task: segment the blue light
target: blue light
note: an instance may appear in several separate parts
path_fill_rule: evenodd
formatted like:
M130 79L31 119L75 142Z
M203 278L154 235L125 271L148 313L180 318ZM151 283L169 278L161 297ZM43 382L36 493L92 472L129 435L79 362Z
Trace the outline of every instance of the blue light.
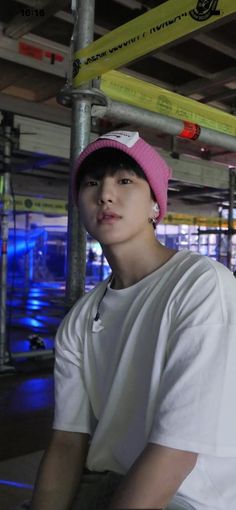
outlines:
M57 325L61 322L61 318L55 317L45 316L37 315L37 319L41 321L42 321L42 323L46 322L49 325Z
M43 307L48 307L49 303L41 300L33 299L29 298L26 302L26 309L31 310L38 310L42 308Z
M29 292L29 296L33 295L34 297L38 297L42 295L43 295L43 290L38 288L31 288Z
M38 237L45 234L45 230L42 228L38 228L29 232L17 230L15 235L13 231L9 232L8 255L10 258L16 255L23 254L32 250L35 246L36 241Z
M53 376L50 376L50 378L44 379L42 378L32 379L19 384L16 388L10 400L8 410L8 415L14 415L19 413L19 416L26 413L35 410L51 409L52 404L53 392Z
M32 490L34 486L32 485L22 483L18 482L15 482L7 480L1 480L0 478L0 485L4 485L11 486L19 488L23 488Z
M40 152L36 152L32 155L34 156L28 160L26 164L17 164L15 167L18 172L34 168L39 168L49 165L47 164L52 164L57 163L64 160L63 159L62 157L46 155L46 154Z
M30 349L30 345L29 340L18 340L14 342L14 348L11 349L12 354L19 352L28 352ZM11 343L12 345L12 342Z
M15 319L15 323L16 321L18 325L20 325L37 329L40 328L44 327L43 326L42 322L40 322L37 320L33 318L30 318L24 317L22 318L18 318L17 321Z
M8 249L8 255L9 257L13 257L15 255L19 255L24 253L34 248L35 244L36 241L32 241L28 242L24 241L17 241L15 247L9 244Z
M46 303L41 300L33 299L28 299L28 301L27 302L33 306L44 306L45 304Z
M31 394L33 390L37 392L39 390L47 389L49 384L49 379L37 378L36 379L32 379L21 383L21 387L24 391L27 394Z

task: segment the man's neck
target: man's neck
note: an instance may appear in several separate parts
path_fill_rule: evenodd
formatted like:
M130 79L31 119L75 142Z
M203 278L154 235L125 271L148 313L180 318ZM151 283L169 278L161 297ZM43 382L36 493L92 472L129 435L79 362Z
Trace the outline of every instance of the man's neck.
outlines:
M143 267L136 273L138 274L131 276L129 274L127 279L123 278L114 271L113 272L113 277L111 283L110 288L115 290L119 290L127 288L137 283L144 278L161 267L176 254L178 250L174 250L164 247L164 248L160 256L153 260L149 267Z

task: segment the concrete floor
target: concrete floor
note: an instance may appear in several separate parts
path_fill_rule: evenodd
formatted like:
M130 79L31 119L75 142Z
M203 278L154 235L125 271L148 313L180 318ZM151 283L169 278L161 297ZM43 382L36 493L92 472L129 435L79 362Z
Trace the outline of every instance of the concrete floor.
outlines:
M11 510L16 508L25 500L30 498L39 462L43 451L46 447L49 440L53 416L53 359L31 358L22 358L18 360L13 357L10 364L15 371L7 373L0 372L0 510ZM61 283L33 283L28 287L25 282L15 278L14 285L9 284L7 302L7 346L11 354L31 351L29 337L33 334L41 337L47 349L53 349L55 333L59 324L65 313L63 304L65 285Z
M27 371L10 375L0 375L0 413L1 417L0 426L0 510L11 510L16 508L25 500L30 498L39 462L43 452L49 441L53 416L53 376L52 367L34 371Z
M37 471L43 452L44 451L38 451L27 455L21 456L0 462L0 506L1 510L15 510L22 507L23 503L30 500Z

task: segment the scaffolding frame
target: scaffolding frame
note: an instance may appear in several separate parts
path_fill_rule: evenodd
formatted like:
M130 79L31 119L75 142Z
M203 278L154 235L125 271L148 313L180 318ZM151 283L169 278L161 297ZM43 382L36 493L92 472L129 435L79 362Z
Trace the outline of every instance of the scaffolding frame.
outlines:
M101 91L98 95L98 81L96 81L96 88L92 88L93 104L91 110L89 109L84 114L82 119L78 118L75 113L76 103L81 104L85 97L91 98L91 85L86 91L86 86L79 87L79 89L67 88L64 103L71 97L73 102L72 107L74 123L72 121L72 140L75 138L75 132L78 132L80 137L89 140L88 125L92 117L111 119L129 123L140 126L141 125L154 129L159 129L165 132L179 137L185 128L186 130L186 123L180 120L112 100L104 95L104 101L101 106ZM78 240L77 247L75 248L74 230L72 230L69 222L68 227L68 257L70 261L70 272L67 279L67 295L68 303L72 304L85 294L85 269L86 239L82 232L84 232L84 227L80 225L80 230L76 233ZM236 151L236 139L235 137L206 128L200 128L197 139L205 143L217 145L232 151ZM95 8L95 0L87 0L86 3L81 0L74 0L73 3L81 17L80 22L83 27L90 12L91 19L91 10ZM79 147L74 147L72 142L71 149L71 160L73 164L75 160L75 151L78 157L80 152ZM71 192L69 198L69 211L76 216L78 213L73 204ZM76 45L77 50L86 46L85 36L81 36L79 43ZM230 210L233 210L234 192L229 192L230 206ZM232 222L232 213L229 217L228 225L231 233L233 235ZM90 30L89 34L92 39L93 29L90 24ZM75 26L75 36L77 39L78 35ZM70 178L70 183L72 183L72 174ZM80 260L80 264L78 265L78 256ZM73 275L73 283L70 276Z
M158 129L172 135L179 136L187 129L191 133L191 128L199 129L197 139L205 143L217 145L232 151L236 151L236 141L235 137L204 128L169 117L109 99L100 91L96 80L96 89L91 82L84 83L77 89L66 86L60 95L60 102L72 107L72 119L71 132L69 198L67 244L67 269L66 292L66 304L69 309L85 292L86 262L86 231L80 219L78 211L73 201L72 189L73 183L72 175L75 162L77 158L90 141L91 121L92 117L120 120L136 125L142 125L154 129ZM95 0L72 0L72 10L75 20L72 41L73 55L93 41L95 8ZM235 175L233 171L234 178L231 173L229 192L230 210L228 221L228 227L230 232L229 241L234 232L232 214L234 202L234 192L233 188L235 184ZM5 332L0 338L0 372L6 368L7 354ZM6 277L6 267L2 271L2 278ZM6 317L2 316L1 322L5 321L3 327L5 327ZM4 301L5 297L3 292L0 300ZM44 350L41 355L46 355Z

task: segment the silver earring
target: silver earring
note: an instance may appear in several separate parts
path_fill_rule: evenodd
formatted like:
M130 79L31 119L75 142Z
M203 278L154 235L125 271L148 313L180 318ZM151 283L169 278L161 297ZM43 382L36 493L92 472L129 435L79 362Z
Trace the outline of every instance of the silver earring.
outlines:
M154 218L148 218L148 222L153 224L154 226L155 228L157 224L157 222L155 218Z

